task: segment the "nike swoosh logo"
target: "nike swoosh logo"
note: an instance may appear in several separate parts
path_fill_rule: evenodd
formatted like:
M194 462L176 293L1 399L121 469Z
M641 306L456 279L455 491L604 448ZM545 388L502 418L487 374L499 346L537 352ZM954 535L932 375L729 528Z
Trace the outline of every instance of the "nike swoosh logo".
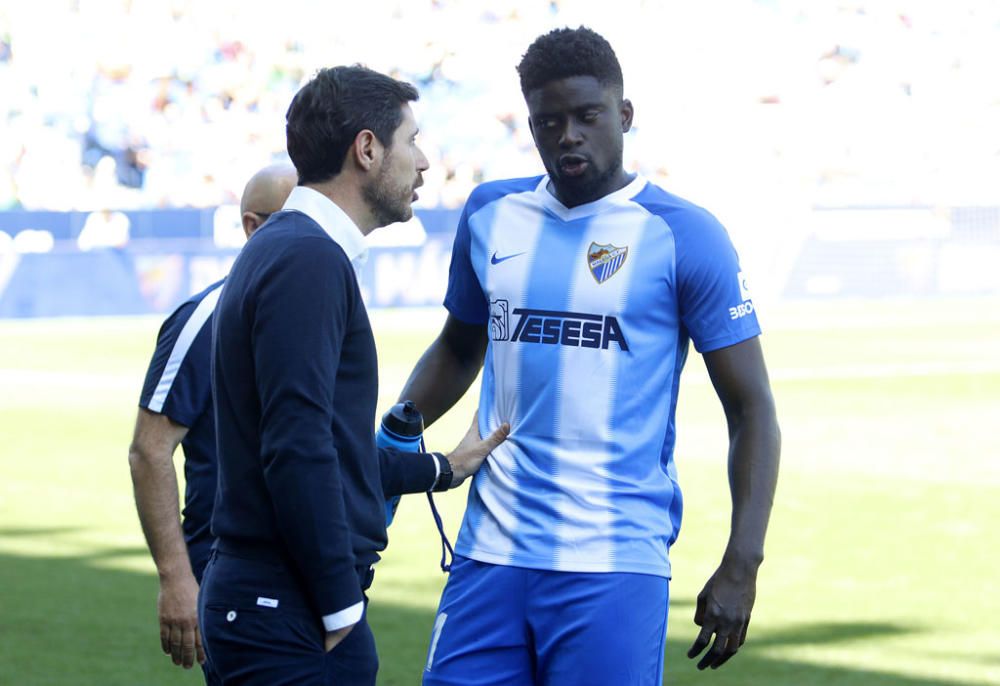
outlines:
M498 258L496 252L494 252L491 258L491 264L496 265L500 263L518 256L525 254L525 252L522 252Z

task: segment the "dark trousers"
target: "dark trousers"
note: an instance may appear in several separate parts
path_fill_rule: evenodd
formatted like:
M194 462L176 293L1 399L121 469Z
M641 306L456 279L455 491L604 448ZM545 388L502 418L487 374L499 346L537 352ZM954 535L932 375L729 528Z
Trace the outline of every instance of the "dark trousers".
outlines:
M201 667L205 681L206 686L222 686L222 682L210 661L206 657L206 661Z
M211 536L204 536L197 539L186 538L186 544L194 575L197 582L201 586L205 568L212 553L212 544L214 540ZM217 674L210 660L206 660L201 666L206 686L222 686L221 680Z
M374 638L364 615L344 640L328 653L323 650L324 632L321 618L310 607L300 586L286 564L279 560L250 559L216 551L206 568L199 596L199 619L204 647L218 677L225 686L374 686L378 665Z

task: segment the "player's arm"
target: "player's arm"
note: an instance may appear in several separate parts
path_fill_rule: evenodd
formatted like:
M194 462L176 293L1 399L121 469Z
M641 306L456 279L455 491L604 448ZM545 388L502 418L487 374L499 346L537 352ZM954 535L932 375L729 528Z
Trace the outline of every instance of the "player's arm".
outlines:
M417 362L400 395L400 400L412 400L424 418L425 426L429 426L451 408L464 394L475 379L483 363L487 344L486 325L469 324L449 314L442 331ZM471 427L460 445L446 456L453 475L450 487L455 488L478 470L485 458L509 434L509 425L505 424L484 440L479 440L478 423L474 417ZM383 461L382 468L383 487L387 496L397 494L387 482L398 469L386 469L393 466ZM406 468L415 469L413 459L402 463Z
M449 314L440 334L420 358L406 383L400 396L401 400L412 400L423 415L425 426L430 426L457 402L472 384L482 366L488 343L487 332L489 317L489 303L473 265L472 254L472 232L468 218L475 213L477 189L467 203L459 220L452 250L448 284L444 302Z
M483 363L487 344L487 324L467 324L450 313L440 334L424 353L415 366L400 395L401 400L412 400L423 415L425 426L429 426L446 412L463 396L475 379Z
M711 648L698 663L698 669L719 667L737 652L745 640L755 598L757 573L764 556L764 541L776 487L780 449L780 435L773 398L758 336L740 343L707 353L704 357L707 369L726 415L730 442L728 465L733 507L729 540L721 563L698 596L695 621L702 628L687 656L694 658L715 638Z
M140 408L129 453L129 461L137 510L143 532L157 569L160 585L158 604L161 646L164 652L170 655L174 663L189 668L197 661L202 664L205 659L198 630L196 605L198 590L180 525L179 498L177 481L172 455L187 433L187 428L170 420L167 416Z

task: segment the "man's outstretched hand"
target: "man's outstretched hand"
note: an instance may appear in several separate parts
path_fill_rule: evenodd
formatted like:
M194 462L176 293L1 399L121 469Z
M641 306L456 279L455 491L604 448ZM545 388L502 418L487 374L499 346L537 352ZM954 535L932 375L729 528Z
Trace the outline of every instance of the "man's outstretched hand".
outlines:
M510 424L504 423L489 436L484 439L480 438L478 426L478 410L474 415L470 428L458 446L451 453L446 456L452 468L453 473L452 488L456 487L477 471L487 456L497 447L506 440L510 432Z

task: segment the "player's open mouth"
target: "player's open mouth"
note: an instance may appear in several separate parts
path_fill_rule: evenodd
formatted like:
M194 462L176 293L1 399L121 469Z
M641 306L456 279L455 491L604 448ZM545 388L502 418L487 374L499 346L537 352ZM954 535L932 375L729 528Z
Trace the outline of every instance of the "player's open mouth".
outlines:
M584 156L572 154L570 155L564 155L559 158L559 168L563 175L573 177L580 176L586 171L589 166L589 161Z

